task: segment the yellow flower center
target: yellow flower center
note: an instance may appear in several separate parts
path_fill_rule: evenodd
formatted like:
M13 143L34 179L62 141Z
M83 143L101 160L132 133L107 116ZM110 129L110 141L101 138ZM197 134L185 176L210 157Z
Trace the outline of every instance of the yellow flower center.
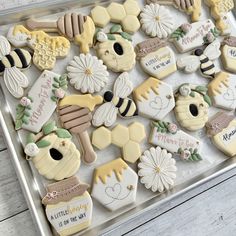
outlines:
M91 75L92 74L92 70L89 68L88 67L85 71L86 76L87 75Z
M157 173L160 173L161 171L160 167L158 165L155 169Z
M158 17L157 15L155 18L156 21L159 21L160 19L159 15Z

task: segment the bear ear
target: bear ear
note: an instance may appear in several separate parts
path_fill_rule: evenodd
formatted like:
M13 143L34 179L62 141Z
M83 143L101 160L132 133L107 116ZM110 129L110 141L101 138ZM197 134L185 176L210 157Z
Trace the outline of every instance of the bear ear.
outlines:
M47 123L43 126L42 131L45 136L46 135L50 134L50 133L56 129L55 121L52 121Z
M27 144L31 143L35 143L36 139L35 135L33 133L29 133L26 140Z
M59 138L72 138L72 135L69 133L70 132L65 129L59 128L56 130L55 131L56 133Z

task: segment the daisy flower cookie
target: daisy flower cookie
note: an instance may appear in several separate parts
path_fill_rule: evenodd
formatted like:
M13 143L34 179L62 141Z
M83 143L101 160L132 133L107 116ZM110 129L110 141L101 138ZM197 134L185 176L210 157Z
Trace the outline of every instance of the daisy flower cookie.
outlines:
M140 162L138 165L139 169L138 174L139 175L141 179L141 183L144 184L147 189L151 189L154 192L162 192L165 190L171 189L169 188L174 185L174 179L176 178L176 174L175 172L177 171L176 162L172 157L172 154L167 152L166 149L162 149L159 147L153 148L155 147L151 147L150 149L145 151L143 155L140 158Z
M105 65L103 65L103 61L98 59L96 56L93 56L89 54L80 54L79 56L75 56L67 68L68 76L70 80L71 85L73 85L75 89L79 90L83 93L92 93L99 92L106 84L107 83L109 74Z
M173 31L174 25L173 19L168 9L163 6L161 6L158 4L149 4L151 5L146 5L140 15L141 19L140 20L142 27L143 31L148 35L152 37L157 37L161 39L163 38L167 38L171 33Z

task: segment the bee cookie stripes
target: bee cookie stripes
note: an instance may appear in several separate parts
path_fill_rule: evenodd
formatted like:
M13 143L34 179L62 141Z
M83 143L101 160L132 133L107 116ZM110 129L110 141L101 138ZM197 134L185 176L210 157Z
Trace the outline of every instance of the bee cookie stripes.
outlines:
M214 64L213 61L220 57L221 53L220 48L220 43L217 39L215 41L207 46L204 50L200 48L195 50L193 55L189 56L185 56L177 60L177 66L179 69L183 69L186 73L190 73L194 72L199 68L202 75L207 78L214 78L214 77L216 73L216 69Z
M28 29L33 30L42 30L50 32L55 31L66 37L70 40L75 42L76 44L80 45L80 51L83 53L87 53L89 52L89 48L92 46L93 42L93 38L95 31L95 26L92 20L89 16L84 16L80 14L74 13L66 13L66 14L58 18L59 19L55 22L39 22L33 19L30 19L26 21L26 25Z
M107 90L104 94L104 104L101 105L95 112L93 116L92 124L96 127L99 126L104 125L108 127L113 125L116 121L117 117L117 113L123 118L127 118L132 117L137 115L138 113L136 105L133 100L129 99L128 97L131 93L133 89L132 83L131 83L129 79L129 75L126 71L117 78L114 84L113 92Z
M43 31L30 31L26 29L23 25L18 25L11 27L9 31L7 37L10 42L16 47L23 47L28 46L34 50L33 58L33 62L36 67L41 70L49 70L53 69L56 62L56 58L62 58L67 56L69 52L70 48L70 42L66 38L59 36L50 36Z
M11 51L11 47L9 42L8 41L4 36L0 36L0 74L3 74L3 78L6 86L9 92L16 98L20 98L23 96L24 92L24 88L27 88L29 83L27 77L20 71L26 69L30 66L31 62L31 56L29 52L23 49L21 49L17 48Z

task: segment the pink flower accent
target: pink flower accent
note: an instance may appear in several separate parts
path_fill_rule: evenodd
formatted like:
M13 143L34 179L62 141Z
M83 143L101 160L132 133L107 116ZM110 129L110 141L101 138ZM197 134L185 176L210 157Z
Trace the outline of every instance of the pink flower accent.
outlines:
M30 99L26 97L22 97L20 101L20 104L24 107L29 106L31 104L31 100Z
M181 28L184 33L188 33L191 29L192 28L191 24L187 23L184 24L183 25L182 23Z
M210 32L208 34L207 32L206 38L209 43L211 43L215 40L215 36Z
M176 124L172 123L171 122L168 126L168 131L173 134L175 134L177 132L178 128Z
M191 155L191 152L187 150L182 150L180 154L180 158L184 160L188 160Z
M60 89L56 89L55 92L55 96L60 99L62 99L65 95L65 91L63 89L59 88Z

